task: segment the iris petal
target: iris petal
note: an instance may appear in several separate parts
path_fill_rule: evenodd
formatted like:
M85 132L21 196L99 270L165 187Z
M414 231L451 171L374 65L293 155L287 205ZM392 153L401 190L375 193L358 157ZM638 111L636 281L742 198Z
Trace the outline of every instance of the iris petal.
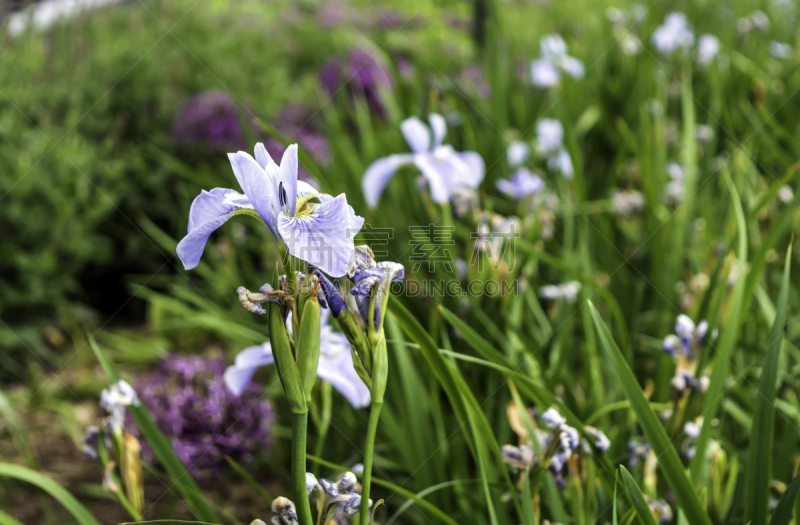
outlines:
M204 250L205 245L211 233L227 221L230 217L230 213L237 207L224 201L226 197L232 190L216 188L209 192L204 191L193 201L190 211L188 233L179 243L176 251L186 270L189 270L197 266Z
M224 375L224 380L226 385L235 395L240 396L251 379L257 368L273 364L274 360L270 343L264 343L264 344L247 348L240 352L235 359L235 364L226 368Z
M297 178L298 168L298 149L297 144L291 144L284 152L279 170L279 199L283 198L286 200L280 203L281 208L288 211L288 217L294 217L296 212L296 204L298 192L298 182Z
M278 218L278 229L290 254L307 262L334 277L340 277L346 274L348 263L353 255L354 247L353 239L356 233L351 226L350 209L345 195L341 194L334 199L316 206L309 214L292 217L281 214Z
M434 139L433 146L436 147L441 145L445 136L447 131L446 119L437 113L433 113L429 116L429 120Z
M254 149L255 159L260 166L264 169L270 164L274 162L264 146L263 143L260 142L256 144Z
M277 199L273 191L273 185L268 172L263 169L254 158L244 152L240 151L235 154L228 154L234 173L241 187L257 212L277 237L275 225L275 218L277 214Z
M222 188L215 188L210 191L202 190L199 196L194 199L190 208L188 226L188 232L190 232L197 226L208 221L227 214L231 212L236 206L226 203L226 196L232 192L237 193L233 190Z
M417 117L411 117L401 122L401 130L403 135L409 146L414 153L420 153L430 150L430 132L427 126Z
M377 160L370 165L365 174L362 183L362 187L365 200L368 206L372 207L376 206L383 191L391 178L400 166L413 161L413 156L405 154L399 154L382 158Z
M353 364L350 352L350 345L345 336L339 333L323 331L321 343L322 348L319 365L317 372L318 377L328 382L338 391L356 408L362 408L368 406L370 402L370 391L358 375Z

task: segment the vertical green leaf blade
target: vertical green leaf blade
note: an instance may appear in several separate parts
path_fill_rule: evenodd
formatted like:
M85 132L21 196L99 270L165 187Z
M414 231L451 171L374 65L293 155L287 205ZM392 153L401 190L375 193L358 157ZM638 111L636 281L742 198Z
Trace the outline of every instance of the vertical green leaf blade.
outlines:
M640 522L646 525L658 525L653 514L640 489L633 477L624 466L620 466L620 469L625 487L635 508Z
M704 401L701 413L705 418L699 435L695 443L695 454L690 463L691 476L694 482L701 485L705 477L707 446L711 430L711 421L715 418L723 397L724 388L729 375L730 364L738 337L743 315L743 307L745 300L744 293L746 286L746 280L743 276L736 280L732 294L732 307L726 325L723 329L713 367L708 388L704 396ZM739 268L745 268L747 261L747 239L746 224L740 200L736 188L727 171L723 168L722 173L729 187L737 220L739 246L738 251L738 262Z
M748 474L746 478L745 501L745 522L766 523L769 512L769 500L770 482L772 478L772 457L775 419L774 402L776 395L776 381L788 301L791 260L791 244L787 251L781 287L777 304L776 316L769 335L765 361L762 368L753 420L748 456Z
M80 525L99 525L99 523L80 502L75 499L68 491L46 476L28 468L17 465L6 463L0 463L0 476L11 477L32 484L45 491L65 507Z
M692 524L710 525L711 521L697 497L697 492L692 482L687 475L678 455L661 423L645 397L633 373L593 304L589 302L592 318L600 339L605 356L611 367L616 373L620 381L620 386L631 403L631 407L636 415L653 451L659 459L659 465L679 504Z
M770 525L789 525L792 518L793 507L797 499L798 490L800 490L800 476L797 476L788 487L781 498L774 512Z

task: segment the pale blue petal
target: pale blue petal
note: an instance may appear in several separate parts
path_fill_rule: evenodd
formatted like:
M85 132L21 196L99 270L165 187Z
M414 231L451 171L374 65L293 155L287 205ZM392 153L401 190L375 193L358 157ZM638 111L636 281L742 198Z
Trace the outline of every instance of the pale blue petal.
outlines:
M193 201L190 211L188 233L178 244L176 251L186 270L194 269L199 262L210 234L227 221L230 217L230 212L236 209L235 205L225 203L226 195L235 191L221 188L216 188L208 192L204 191Z
M531 64L531 76L533 84L540 87L548 87L556 85L558 83L560 75L558 69L549 60L543 59L536 59Z
M262 143L260 142L256 144L254 154L255 152L255 159L260 166L264 169L271 163L275 163L271 157Z
M450 188L449 183L453 177L451 171L459 169L453 167L452 164L454 158L457 165L462 165L461 171L466 171L466 167L462 162L452 155L445 159L436 159L432 154L426 153L414 155L414 162L421 172L429 184L432 198L435 202L442 204L448 202L450 197Z
M422 153L430 150L430 132L427 126L417 117L411 117L401 122L401 130L409 146L414 153Z
M323 333L321 340L320 362L317 372L318 377L328 382L338 391L356 408L362 408L368 406L370 402L370 391L358 375L353 364L349 343L343 334L332 332L327 334Z
M235 359L235 363L227 368L224 374L224 380L227 388L236 395L240 396L244 389L250 381L256 369L260 367L273 364L274 359L269 342L264 344L247 348L240 352Z
M271 178L265 170L261 168L256 160L247 153L240 151L235 154L228 154L234 173L240 185L256 211L260 215L267 225L276 235L275 220L277 213L277 197L274 193Z
M467 177L462 181L471 188L475 189L479 186L483 179L485 174L485 164L481 155L476 152L468 151L456 154L470 168Z
M299 198L299 196L310 195L318 194L320 192L310 184L301 180L297 180L297 194Z
M297 198L298 192L297 188L298 160L298 148L296 143L288 146L283 155L279 171L279 198L282 199L281 208L289 217L294 217L296 210Z
M290 254L315 266L324 272L334 277L340 277L346 274L349 261L353 255L354 247L353 238L355 234L351 229L350 207L343 193L334 199L314 207L310 214L292 217L281 214L278 218L278 229Z
M233 190L222 188L215 188L210 191L202 190L200 195L194 199L190 208L188 226L188 232L190 232L197 226L210 220L226 215L232 211L238 206L226 203L226 196L231 193L239 194Z
M363 192L366 203L370 207L376 206L383 191L391 178L400 166L409 163L413 161L413 156L405 154L400 155L393 155L376 160L370 165L365 174L362 183Z
M429 116L430 127L433 133L433 146L434 148L441 145L445 136L447 131L447 127L445 118L438 114L434 113Z

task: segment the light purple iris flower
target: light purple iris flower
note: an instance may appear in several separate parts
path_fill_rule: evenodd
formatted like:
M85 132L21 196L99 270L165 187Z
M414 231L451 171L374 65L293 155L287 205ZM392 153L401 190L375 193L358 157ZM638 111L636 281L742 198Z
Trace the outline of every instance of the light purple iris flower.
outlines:
M370 404L370 391L358 375L353 364L350 348L350 344L344 334L334 332L328 322L330 309L321 309L320 355L317 373L319 378L329 382L336 389L356 408L363 408ZM274 360L270 343L268 342L261 345L246 348L237 355L234 365L228 367L224 374L225 383L232 392L239 396L250 381L257 368L273 364ZM287 326L291 332L291 313L287 320Z
M320 193L308 183L298 180L298 156L296 144L290 145L284 153L280 166L273 161L261 142L255 146L255 159L244 151L228 154L234 173L244 194L231 189L219 188L201 192L191 205L187 234L178 245L177 252L187 271L197 266L210 234L234 215L246 214L260 218L270 229L276 238L285 244L290 254L309 263L334 277L344 276L354 252L354 238L363 225L364 219L356 215L352 207L348 205L345 193L335 197Z
M446 203L454 196L454 192L463 186L472 189L477 188L483 179L485 171L484 161L478 153L472 151L456 152L451 145L442 145L447 129L445 118L436 113L429 115L430 129L417 117L408 118L401 123L401 130L413 153L392 155L377 160L370 165L366 172L362 183L365 200L370 207L376 206L382 193L392 176L401 166L415 164L428 183L434 201L441 204Z
M537 175L532 173L525 167L519 167L512 175L511 179L501 179L497 181L496 186L498 190L518 200L520 200L528 196L540 193L543 189L545 185L544 180Z

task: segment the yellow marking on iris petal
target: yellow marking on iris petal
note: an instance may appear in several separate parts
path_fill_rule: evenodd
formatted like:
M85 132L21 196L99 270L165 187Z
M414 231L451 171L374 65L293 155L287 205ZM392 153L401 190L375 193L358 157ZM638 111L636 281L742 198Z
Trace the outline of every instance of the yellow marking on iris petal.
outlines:
M314 206L309 206L317 203L309 202L313 199L319 197L320 193L304 195L297 197L296 205L296 209L295 216L298 216L302 214L308 215Z
M255 218L265 224L265 222L261 216L253 209L247 208L238 208L226 214L229 218L238 215L247 215Z

